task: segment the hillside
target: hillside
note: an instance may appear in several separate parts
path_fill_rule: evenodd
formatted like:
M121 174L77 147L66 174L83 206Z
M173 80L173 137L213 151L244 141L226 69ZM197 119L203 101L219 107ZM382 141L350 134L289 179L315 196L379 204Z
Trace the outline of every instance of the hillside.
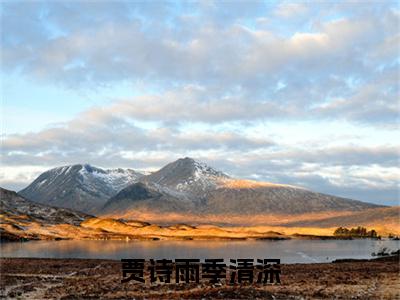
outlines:
M81 222L93 216L68 209L53 207L47 205L35 203L20 196L16 192L0 188L0 231L2 240L13 240L21 237L29 239L41 239L61 237L66 238L74 236L79 227Z
M0 232L2 241L17 241L21 239L29 240L46 239L116 239L120 240L167 239L229 239L262 238L286 238L278 234L267 231L263 232L247 230L243 231L239 230L232 231L226 228L220 228L216 226L198 227L181 224L176 224L172 226L160 226L144 222L133 220L104 219L67 209L53 207L32 202L18 195L16 192L0 188Z
M337 216L324 218L316 220L306 220L294 222L290 222L284 225L290 227L314 227L327 228L338 227L340 226L349 228L358 226L362 226L375 229L379 232L383 233L400 232L400 206L396 206L394 207L388 207L371 209L355 212L348 215Z
M247 226L271 224L271 218L288 218L295 222L295 216L311 214L321 214L325 216L336 216L381 207L374 204L318 193L296 186L247 180L232 177L201 162L186 157L168 164L156 172L146 175L127 169L106 170L88 165L77 165L60 167L45 172L19 194L31 200L48 205L73 209L103 217L133 219L164 224L170 224L176 222L189 222Z
M308 237L317 239L319 235L331 236L335 228L344 225L353 224L343 222L343 218L354 219L354 226L362 225L368 228L377 229L379 234L385 235L389 233L400 234L398 223L398 215L399 209L385 208L372 209L368 211L356 213L340 212L342 218L327 217L322 214L309 214L293 216L271 216L255 215L255 221L263 220L263 226L216 226L215 223L221 223L225 217L220 216L210 224L206 224L207 216L202 216L202 225L194 225L198 220L194 218L190 219L188 224L173 222L168 225L164 224L153 224L137 220L128 219L99 218L72 210L44 205L35 203L23 198L14 192L0 188L1 205L0 212L0 231L2 240L39 239L117 239L121 240L166 239L271 239L304 238L295 234L317 235ZM314 224L306 222L311 219L315 220ZM323 224L328 227L321 228L318 224ZM294 224L293 220L297 220L298 224ZM325 224L329 218L331 222ZM372 223L367 223L369 218ZM382 220L379 216L385 216ZM364 224L361 218L365 218ZM253 223L247 220L247 224ZM379 226L384 223L385 227Z
M147 221L158 222L186 222L190 219L201 219L205 222L213 222L211 216L220 216L225 218L229 216L245 216L249 224L243 225L252 225L249 216L260 215L299 215L309 213L358 211L379 207L378 205L323 194L310 191L303 188L288 185L237 179L233 178L202 163L197 162L190 158L184 158L169 164L155 173L140 178L139 183L132 184L109 199L98 214L107 216L142 219Z
M104 170L87 164L83 165L80 164L55 168L43 173L37 178L27 187L19 192L20 195L33 201L54 206L68 208L88 213L92 213L96 212L98 208L103 206L105 202L119 191L130 184L135 182L143 175L135 171L128 169L116 169Z

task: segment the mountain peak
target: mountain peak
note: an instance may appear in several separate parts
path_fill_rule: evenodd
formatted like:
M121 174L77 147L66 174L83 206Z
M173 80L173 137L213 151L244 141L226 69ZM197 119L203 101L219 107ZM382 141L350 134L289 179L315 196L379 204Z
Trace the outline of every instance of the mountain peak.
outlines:
M228 178L228 176L222 172L214 169L203 162L201 162L189 157L184 157L186 158L181 158L167 165L158 171L152 174L160 173L172 175L180 175L185 178L190 177L202 177L207 176L205 177L212 176L219 177Z
M197 161L192 158L188 157L184 157L186 158L180 158L167 165L173 165L182 167L183 166L194 166L196 162Z
M42 174L45 174L54 173L59 175L64 174L64 175L74 173L85 172L89 173L93 173L94 171L99 172L103 172L103 170L99 168L93 166L89 164L85 163L86 164L76 164L66 165L58 167L56 167L47 171Z
M51 169L43 173L37 178L27 187L19 192L20 195L37 202L62 207L70 208L86 212L93 213L96 209L101 207L108 199L127 186L138 181L143 175L130 169L104 169L96 167L86 163L87 164L79 164L69 165Z
M195 160L193 158L189 157L186 157L178 159L178 161L191 162L195 162Z
M190 193L199 193L204 194L205 191L215 188L221 180L229 179L228 175L214 169L202 162L197 161L189 157L185 157L168 164L160 170L142 178L146 181L153 183L159 186L167 187L181 192Z

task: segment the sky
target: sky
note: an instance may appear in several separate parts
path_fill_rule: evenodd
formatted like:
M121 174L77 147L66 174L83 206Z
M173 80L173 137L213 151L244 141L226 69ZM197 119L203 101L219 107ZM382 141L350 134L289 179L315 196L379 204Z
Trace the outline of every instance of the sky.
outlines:
M153 171L181 157L192 157L234 177L297 185L319 192L386 205L400 205L399 120L400 4L395 1L313 1L309 2L253 1L2 1L0 6L1 26L1 161L0 186L15 190L25 187L43 171L58 166L80 163L86 163L105 168L121 167L147 171Z

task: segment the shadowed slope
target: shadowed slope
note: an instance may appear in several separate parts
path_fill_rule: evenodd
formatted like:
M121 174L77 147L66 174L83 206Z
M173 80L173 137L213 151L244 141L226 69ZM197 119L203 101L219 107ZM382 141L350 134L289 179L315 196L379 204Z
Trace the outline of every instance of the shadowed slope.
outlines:
M115 217L133 218L156 222L185 222L193 216L197 219L204 217L204 222L214 222L209 216L219 216L224 217L233 216L276 215L291 215L327 212L352 212L381 206L363 202L313 192L299 187L288 185L237 179L232 178L202 163L197 162L190 158L184 158L169 164L160 170L150 175L140 178L141 183L134 184L122 190L115 196L109 199L99 214ZM155 218L146 219L148 215L160 216ZM252 219L247 217L248 225L252 225Z
M85 165L77 164L79 165L66 166L52 169L43 173L33 182L27 187L18 193L27 198L40 203L61 207L69 208L89 213L94 213L98 208L102 207L107 200L119 191L130 184L136 181L143 175L132 170L117 169L105 170L85 164Z

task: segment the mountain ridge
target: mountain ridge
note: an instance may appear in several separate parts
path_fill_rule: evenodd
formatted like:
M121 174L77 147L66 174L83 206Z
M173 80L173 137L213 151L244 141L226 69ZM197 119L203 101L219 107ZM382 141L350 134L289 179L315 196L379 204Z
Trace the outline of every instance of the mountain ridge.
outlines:
M78 210L88 213L94 213L99 207L103 206L105 202L123 188L136 181L143 176L142 174L130 169L104 169L86 164L76 164L53 168L39 175L30 185L18 192L18 194L31 200L40 203L46 204Z
M23 214L31 216L31 217L43 219L47 217L49 223L53 215L61 213L67 216L62 221L68 224L78 225L81 222L87 218L92 218L92 215L86 214L81 212L59 207L54 207L47 205L34 202L19 195L17 192L0 187L0 207L3 213L12 212L16 214Z
M172 214L185 214L197 216L206 215L242 215L250 217L255 214L293 214L316 213L328 211L357 211L381 206L360 201L313 192L304 188L290 185L261 182L233 178L202 163L197 162L190 158L186 157L171 163L150 175L144 176L140 179L143 194L152 195L148 197L137 197L138 183L135 183L121 191L107 201L100 214L114 217L135 218L151 213L160 215L160 219L150 221L161 222Z
M188 157L177 160L166 165L155 172L145 175L129 169L116 169L106 170L85 164L66 166L52 169L43 173L31 184L19 193L23 196L36 202L75 209L85 212L103 216L120 217L128 218L133 217L137 218L148 213L159 214L161 219L167 219L170 214L205 215L241 215L250 217L255 214L278 215L317 213L329 211L359 211L371 208L384 207L379 205L313 192L301 187L289 185L240 179L234 178L205 164Z
M166 222L156 224L143 221L120 218L101 218L68 209L55 207L36 203L22 197L15 192L0 188L0 234L2 241L72 239L116 239L120 240L167 239L259 239L274 239L303 238L304 233L311 238L327 238L332 235L335 229L340 226L362 226L375 229L382 235L396 234L400 232L398 217L400 213L400 207L372 208L353 213L348 211L325 214L287 215L253 215L251 219L255 217L261 222L249 223L249 217L242 216L242 222L231 223L230 215L218 216L215 222L205 223L208 219L203 215L200 219L196 220L195 216L186 214L188 223ZM146 198L146 194L141 194L146 186L142 183L137 183L139 197ZM225 226L221 223L228 218ZM269 224L265 224L266 219Z

